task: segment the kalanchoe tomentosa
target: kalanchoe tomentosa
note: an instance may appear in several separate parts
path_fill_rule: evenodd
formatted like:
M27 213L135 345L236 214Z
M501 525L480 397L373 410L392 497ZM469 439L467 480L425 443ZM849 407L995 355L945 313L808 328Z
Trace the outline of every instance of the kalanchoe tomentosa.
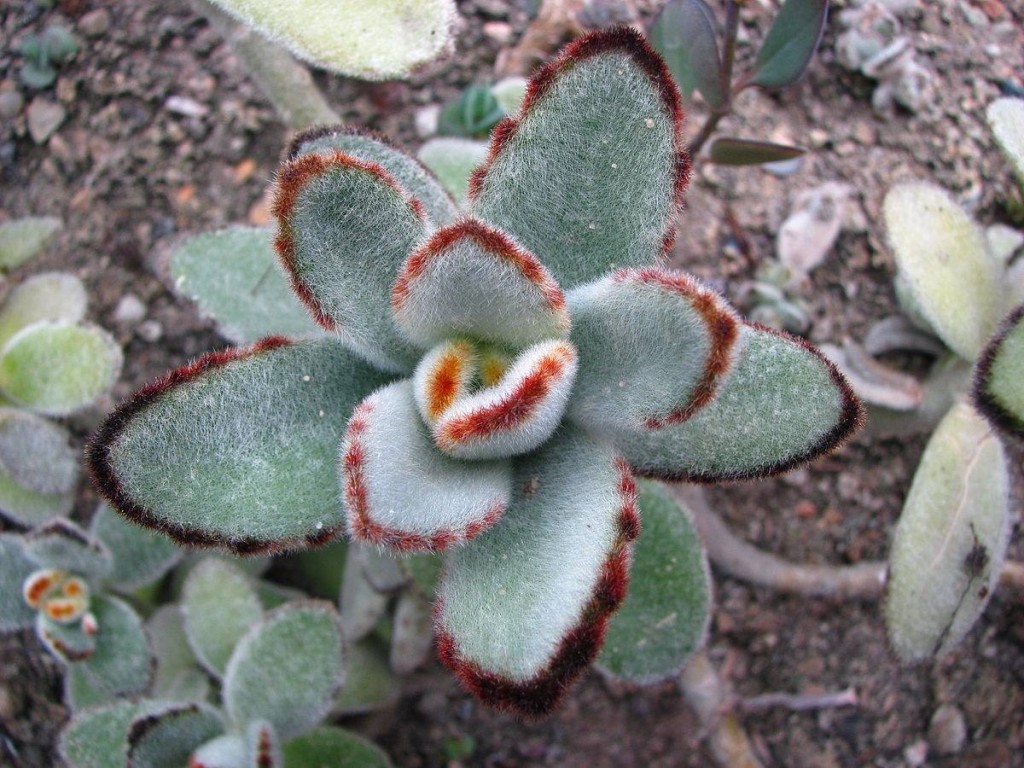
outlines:
M662 62L636 33L620 29L583 37L533 78L520 115L496 126L487 161L472 177L468 210L462 214L420 164L383 141L340 128L315 131L297 137L277 178L278 251L299 296L333 337L297 342L272 337L246 349L211 354L142 390L110 417L92 443L88 461L102 491L123 513L185 542L255 553L324 542L343 532L393 551L449 550L434 612L441 658L476 695L493 704L532 715L546 712L598 652L610 616L626 595L631 545L639 530L634 474L704 481L768 475L834 448L859 422L860 408L836 370L808 346L792 338L744 323L720 297L686 275L651 265L669 250L690 166L682 144L680 98Z

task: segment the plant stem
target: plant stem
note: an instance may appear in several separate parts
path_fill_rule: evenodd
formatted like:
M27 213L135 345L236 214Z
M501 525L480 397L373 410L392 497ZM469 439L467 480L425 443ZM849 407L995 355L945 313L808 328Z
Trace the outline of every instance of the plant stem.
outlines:
M737 705L744 711L755 711L778 707L782 707L794 711L804 711L851 706L858 706L860 702L855 689L848 688L843 691L819 694L793 694L778 692L768 693L740 700Z
M724 95L724 102L711 111L698 133L688 145L687 150L691 158L695 157L700 151L719 123L731 110L733 91L731 87L732 73L734 64L739 18L739 4L734 0L726 0L726 19L724 33L724 45L721 74L722 80L722 91Z

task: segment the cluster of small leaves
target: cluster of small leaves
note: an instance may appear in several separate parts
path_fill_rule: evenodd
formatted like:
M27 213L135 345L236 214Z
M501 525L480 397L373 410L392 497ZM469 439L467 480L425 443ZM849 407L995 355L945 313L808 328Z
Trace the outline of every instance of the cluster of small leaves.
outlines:
M478 139L485 138L494 126L504 118L517 112L525 95L526 81L520 78L508 78L491 85L473 85L466 88L459 98L445 106L439 113L437 131L439 135Z
M38 35L30 35L22 42L20 51L24 60L19 71L19 77L26 86L36 89L43 89L49 87L56 81L59 66L68 62L77 54L80 44L77 38L63 25L51 24Z

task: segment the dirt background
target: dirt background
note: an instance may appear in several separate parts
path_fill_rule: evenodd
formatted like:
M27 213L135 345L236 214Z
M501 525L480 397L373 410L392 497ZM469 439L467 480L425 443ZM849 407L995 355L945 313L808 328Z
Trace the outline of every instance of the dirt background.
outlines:
M0 103L0 220L45 213L62 218L66 226L41 256L12 277L58 268L74 271L90 288L91 317L115 333L125 347L126 366L111 403L166 370L225 343L158 275L159 255L175 237L241 221L261 222L267 213L264 195L289 132L220 38L181 0L150 2L61 0L54 10L19 1L0 4L0 94L19 92ZM781 93L744 92L719 134L793 140L812 149L798 173L780 178L756 169L723 169L698 161L675 259L731 295L773 249L774 238L797 191L831 179L850 183L856 190L855 220L800 295L809 307L814 341L862 337L871 323L897 310L891 284L893 266L879 223L884 191L898 179L932 179L947 188L985 223L1007 220L1004 203L1014 190L1010 172L991 142L982 112L1004 80L1020 86L1024 64L1024 9L996 0L922 2L904 23L921 59L938 76L935 100L921 113L878 118L870 107L871 82L837 66L832 23L805 81ZM889 653L878 604L786 597L719 576L709 654L741 699L768 692L815 693L855 688L858 706L797 712L778 708L741 713L742 721L766 766L1024 766L1024 606L999 593L960 649L941 661L906 669ZM374 738L400 766L703 766L711 764L700 726L672 683L645 690L623 689L589 674L554 716L536 725L481 709L436 664L411 678L396 706L347 724ZM782 479L714 490L712 500L739 535L785 558L812 563L847 563L885 558L892 530L925 439L861 440ZM520 38L531 17L527 1L473 0L459 3L463 18L454 57L408 83L368 84L318 74L316 78L343 119L383 131L414 148L416 110L454 98L462 85L491 80L497 54ZM64 721L59 669L28 632L0 639L0 765L49 766L57 762L51 747ZM32 93L17 81L19 41L55 21L64 21L83 40L83 49L50 89ZM929 721L940 704L955 704L965 719L968 735L954 756L940 756L928 741ZM739 69L752 58L777 4L768 0L751 0L743 12ZM30 135L27 116L33 98L59 106L64 116L45 139ZM145 318L120 319L116 307L130 293L145 305ZM97 499L84 480L75 516L86 521ZM70 424L80 445L99 416L93 413ZM1020 451L1014 448L1015 508L1021 509ZM702 123L699 105L690 117L692 131ZM1012 552L1022 556L1018 534Z

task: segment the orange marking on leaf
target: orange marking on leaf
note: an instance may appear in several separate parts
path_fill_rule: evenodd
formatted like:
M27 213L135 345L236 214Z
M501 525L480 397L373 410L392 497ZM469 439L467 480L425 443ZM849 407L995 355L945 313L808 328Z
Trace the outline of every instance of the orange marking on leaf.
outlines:
M480 374L482 386L486 388L498 384L507 369L507 361L501 357L496 355L491 355L482 362Z
M427 415L432 420L436 420L449 408L463 389L466 370L472 351L468 344L454 344L442 355L429 375L427 386Z
M73 620L82 614L86 608L86 601L77 599L63 598L51 598L45 603L44 610L45 614L54 621L64 623Z
M62 593L67 597L72 598L84 595L87 591L85 584L81 579L75 578L70 578L65 581L62 587Z
M64 576L59 571L51 570L37 572L28 577L23 587L23 596L27 604L34 609L38 609L45 595L53 589Z

